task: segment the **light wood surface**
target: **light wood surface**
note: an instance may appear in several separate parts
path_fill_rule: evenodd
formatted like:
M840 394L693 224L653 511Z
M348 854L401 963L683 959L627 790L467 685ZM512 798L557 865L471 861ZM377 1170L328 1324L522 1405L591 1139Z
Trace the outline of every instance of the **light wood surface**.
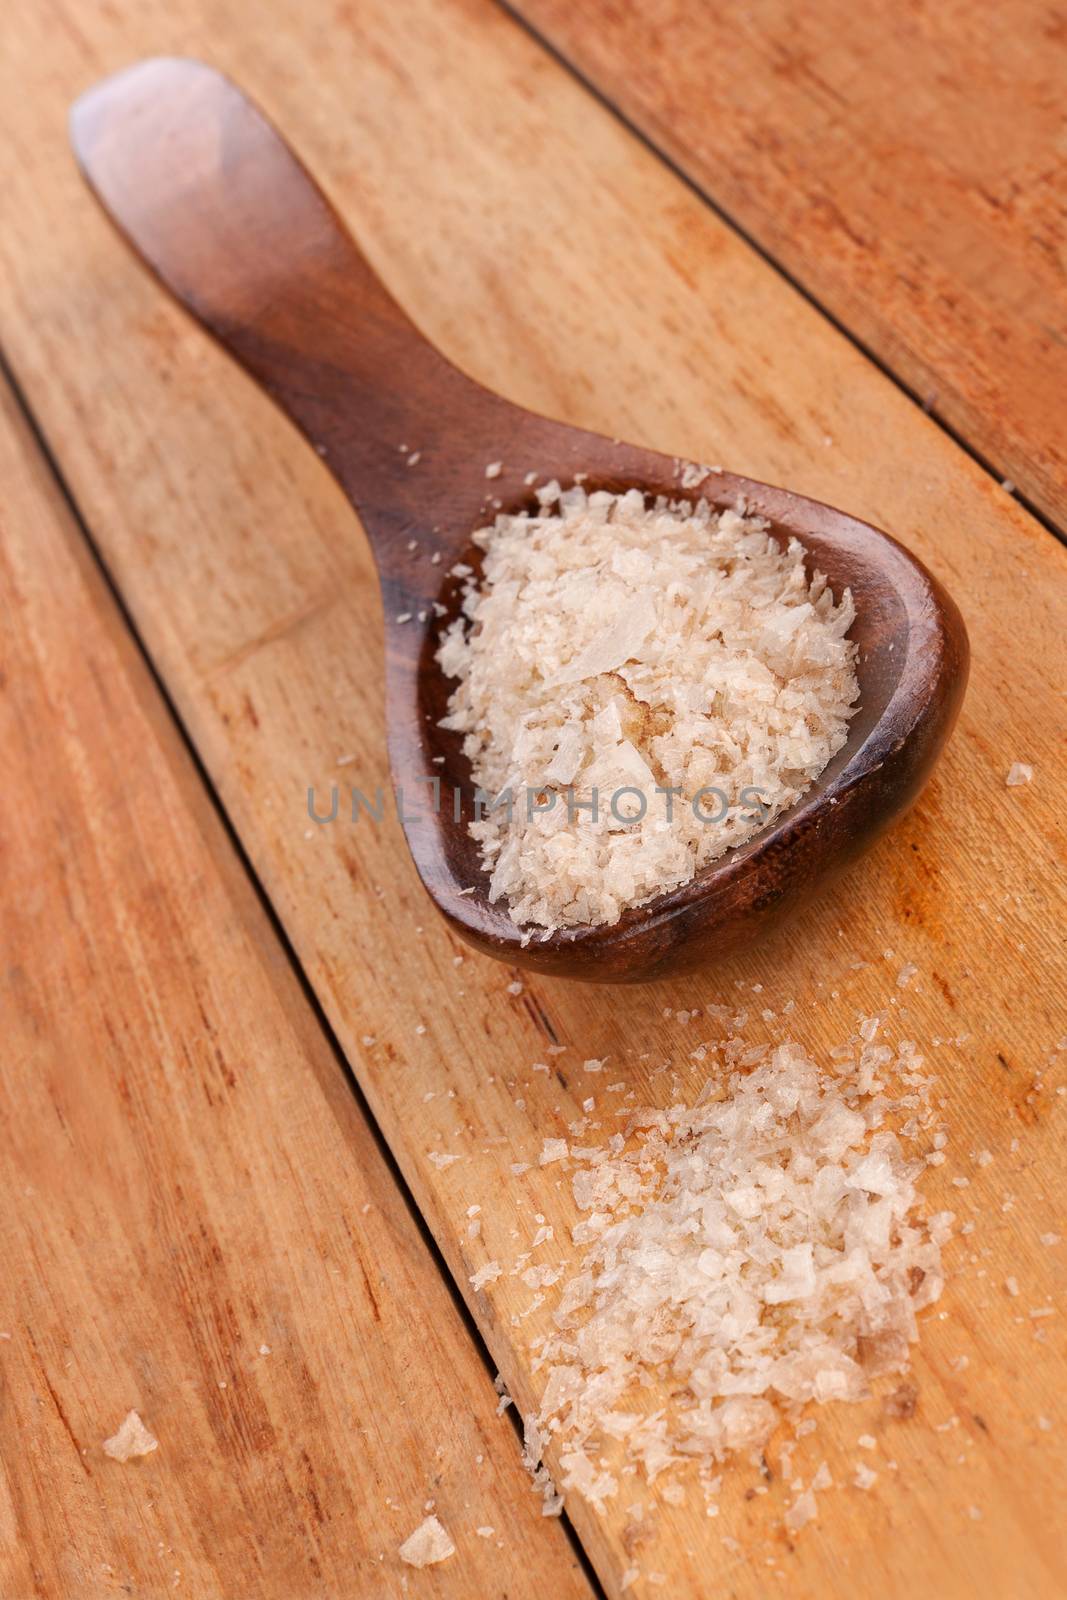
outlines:
M948 5L855 5L849 0L767 0L746 8L670 0L516 0L515 9L687 174L698 187L992 465L1067 532L1067 278L1067 131L1063 87L1067 74L1067 34L1060 9L1048 0L952 0Z
M2 784L0 936L0 1125L0 1592L5 1600L122 1595L220 1597L400 1596L415 1575L419 1594L457 1597L591 1593L561 1524L541 1517L485 1365L316 1021L118 614L5 387L0 393L0 780ZM413 1575L396 1554L433 1501L458 1550L446 1563ZM131 1407L160 1442L148 1457L121 1465L101 1450Z
M925 1592L1050 1597L1065 1581L1058 1504L1063 1466L1062 1317L1034 1323L1027 1310L1063 1293L1063 1253L1038 1242L1062 1224L1064 973L1059 938L1065 552L503 14L474 0L371 0L329 11L287 2L258 30L241 7L90 9L77 30L24 18L17 33L10 104L19 151L0 254L6 270L0 324L10 357L184 719L520 1407L530 1408L539 1388L526 1351L548 1308L527 1317L531 1293L510 1273L475 1295L467 1277L490 1258L511 1266L544 1215L563 1242L575 1217L564 1173L535 1165L538 1150L608 1084L580 1070L594 1056L639 1096L669 1092L648 1068L670 1056L688 1092L702 1079L688 1055L702 1034L663 1011L747 999L754 1039L788 1027L813 1049L845 1039L859 1014L881 1010L929 1052L945 1091L952 1158L925 1187L976 1229L950 1252L951 1279L940 1308L924 1320L915 1418L886 1423L877 1405L823 1409L815 1448L796 1457L805 1477L822 1456L847 1485L864 1430L899 1464L868 1494L844 1487L793 1546L779 1531L789 1487L736 1464L713 1523L694 1500L675 1508L643 1489L595 1515L576 1498L569 1508L609 1593L635 1562L637 1595L704 1593L887 1596ZM238 76L294 140L402 304L455 361L516 399L580 424L800 489L888 527L925 559L964 607L975 659L961 726L920 807L827 900L749 961L623 995L537 979L512 996L506 968L458 952L420 890L396 824L316 827L306 818L307 785L385 783L379 609L363 537L314 455L130 258L79 186L63 144L64 104L99 74L161 48L197 52ZM1034 763L1034 784L1007 790L1003 777L1015 759ZM569 1045L549 1075L532 1070L554 1038ZM482 1236L468 1238L469 1205L483 1206ZM906 992L894 980L906 960L921 970Z

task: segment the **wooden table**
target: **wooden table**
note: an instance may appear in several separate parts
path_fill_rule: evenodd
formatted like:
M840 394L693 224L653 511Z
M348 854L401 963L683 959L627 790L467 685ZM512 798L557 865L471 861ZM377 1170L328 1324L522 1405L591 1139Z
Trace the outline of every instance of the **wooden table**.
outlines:
M9 157L0 245L0 776L0 1107L0 1596L563 1596L631 1594L1051 1597L1063 1593L1064 1337L1063 1169L1067 1066L1063 941L1064 369L1062 26L1035 0L1004 30L992 10L908 11L906 37L869 7L759 5L731 24L708 8L522 0L515 16L488 0L279 0L267 13L239 0L91 1L76 10L26 0L8 20L0 102ZM891 529L927 561L964 608L975 660L961 725L921 804L825 901L747 958L689 979L619 994L537 979L513 995L508 970L457 949L422 896L396 826L310 829L308 784L384 782L378 599L360 529L315 456L132 260L82 188L65 144L65 110L78 91L142 54L198 54L234 74L287 131L402 304L458 364L516 399L571 421L812 493ZM498 1368L521 1413L537 1408L530 1339L546 1325L517 1275L473 1291L469 1277L489 1259L512 1262L543 1216L563 1241L576 1217L567 1182L535 1156L603 1086L580 1063L605 1056L638 1097L657 1093L649 1065L669 1058L695 1093L693 1011L743 995L755 1040L789 1029L814 1051L847 1037L858 1015L886 1009L936 1065L951 1143L926 1190L975 1228L948 1249L949 1283L915 1350L916 1415L887 1421L879 1403L821 1408L817 1449L841 1485L795 1541L781 1527L789 1483L735 1462L715 1521L642 1485L598 1511L571 1495L563 1520L542 1518L492 1381ZM454 1537L456 1556L419 1572L396 1550L432 1506ZM100 1446L132 1406L161 1442L140 1464L109 1461ZM863 1431L897 1464L867 1493L848 1487ZM1013 761L1033 764L1031 785L1005 787Z

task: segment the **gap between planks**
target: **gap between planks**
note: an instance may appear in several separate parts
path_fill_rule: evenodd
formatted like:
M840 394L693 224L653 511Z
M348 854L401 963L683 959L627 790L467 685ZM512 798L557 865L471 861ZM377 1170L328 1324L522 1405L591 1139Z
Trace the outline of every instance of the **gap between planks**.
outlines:
M440 1374L457 1397L467 1390L463 1403L471 1409L489 1472L504 1472L498 1496L480 1505L483 1517L495 1510L504 1548L499 1552L495 1542L474 1538L458 1512L447 1519L461 1554L436 1574L432 1591L458 1600L470 1593L469 1582L486 1585L486 1593L513 1593L526 1582L524 1562L517 1562L516 1549L525 1537L541 1549L543 1558L567 1594L600 1596L604 1594L566 1517L550 1524L537 1515L537 1504L519 1462L519 1444L507 1422L496 1417L496 1401L490 1382L471 1387L473 1373L489 1376L495 1371L475 1324L417 1207L147 653L33 414L0 353L0 454L24 453L27 478L37 498L31 508L8 478L8 513L60 524L55 533L58 559L48 568L63 599L59 602L89 613L85 627L90 673L95 678L101 662L92 658L114 649L119 659L118 688L111 689L107 701L107 724L101 719L91 736L120 751L130 736L125 732L139 718L145 725L139 729L138 748L149 766L154 760L163 768L177 750L184 764L173 777L168 766L155 798L164 800L168 817L176 816L179 835L185 829L203 828L202 806L210 817L216 837L195 833L195 848L216 869L206 894L219 896L234 907L238 938L233 941L236 950L245 937L257 938L268 948L272 938L281 962L270 964L269 979L260 970L259 947L247 954L243 983L252 971L251 987L269 982L271 992L289 1001L289 1011L342 1085L358 1135L344 1146L346 1186L352 1190L352 1209L361 1190L403 1240L404 1221L412 1228L415 1252L413 1273L428 1273L422 1294L431 1301L439 1292L451 1308L455 1321L450 1325L440 1306L434 1308L448 1366ZM138 1347L150 1317L139 1307L136 1288L127 1294L114 1278L104 1280L97 1305L77 1305L78 1287L69 1276L47 1276L49 1262L62 1254L49 1246L51 1218L39 1227L33 1267L47 1282L52 1316L61 1324L69 1317L69 1343L84 1357L86 1343L93 1346L99 1333L113 1349L112 1369L82 1373L82 1383L73 1383L64 1374L49 1373L55 1333L45 1318L24 1330L40 1380L46 1386L58 1419L76 1453L75 1460L87 1480L84 1489L73 1489L65 1462L54 1454L50 1474L54 1507L35 1524L33 1493L24 1485L23 1493L15 1497L14 1526L24 1547L40 1546L34 1574L36 1582L46 1582L48 1561L57 1538L45 1525L47 1516L65 1515L65 1538L70 1550L65 1571L67 1578L79 1575L79 1594L92 1595L110 1590L110 1579L98 1590L89 1576L87 1550L102 1558L105 1554L128 1563L131 1575L145 1562L137 1582L153 1583L155 1574L148 1571L157 1556L162 1561L167 1537L177 1541L169 1551L182 1592L202 1597L223 1592L212 1587L236 1528L225 1520L234 1513L228 1502L229 1487L220 1492L215 1478L225 1451L219 1446L197 1472L183 1472L190 1462L180 1447L175 1430L180 1426L183 1446L200 1432L198 1381L190 1370L183 1369L177 1349L169 1348L163 1341L151 1345L150 1354ZM308 1328L307 1319L278 1309L292 1290L286 1272L300 1261L295 1238L288 1240L282 1266L274 1269L268 1283L253 1275L242 1296L233 1291L239 1309L214 1307L220 1321L244 1322L245 1301L254 1290L261 1302L258 1325L277 1341L269 1353L273 1358L268 1377L260 1381L275 1389L294 1361L305 1360L303 1383L322 1382L309 1344L317 1330ZM355 1577L372 1541L386 1544L383 1563L373 1562L366 1576L384 1584L403 1584L411 1576L395 1554L400 1539L410 1533L424 1515L423 1494L409 1495L404 1507L392 1504L392 1494L409 1487L410 1472L398 1468L394 1479L388 1477L388 1463L376 1459L373 1449L365 1450L360 1471L372 1473L388 1510L383 1521L396 1520L391 1539L362 1509L347 1504L351 1533L344 1535L348 1574ZM100 1462L97 1414L103 1410L109 1430L118 1422L129 1401L136 1400L160 1434L158 1453L151 1457L151 1484L143 1476L143 1469ZM363 1348L374 1351L376 1398L404 1406L395 1393L392 1377L386 1376L393 1351L386 1332L376 1333L379 1316L384 1315L387 1328L395 1320L392 1281L401 1277L403 1270L379 1237L374 1265L390 1274L378 1283L377 1294L371 1289L367 1269L352 1250L375 1318ZM253 1583L252 1593L288 1600L299 1562L299 1520L292 1505L272 1530L253 1521L248 1525L259 1552L269 1551L276 1563L294 1563L276 1588L270 1571L245 1567L240 1581ZM358 1477L354 1461L342 1473L344 1487L339 1495L330 1482L331 1470L325 1457L332 1438L324 1416L316 1437L306 1442L304 1455L309 1483L314 1488L314 1470L321 1467L326 1484L317 1491L330 1523L344 1511ZM140 1534L151 1527L151 1512L160 1503L169 1529L151 1553L137 1551L137 1540L131 1542L125 1520L139 1489L152 1487L155 1499L141 1513ZM9 1427L20 1416L24 1393L18 1388L17 1365L21 1332L13 1332L28 1309L24 1302L9 1307L4 1318L2 1355L12 1357L12 1377L6 1384ZM216 1543L194 1551L192 1541L181 1547L179 1537L182 1509L193 1501L198 1488L214 1482L212 1515L203 1517L203 1531L212 1533ZM175 1208L174 1226L180 1225L187 1212L189 1229L217 1229L221 1245L232 1222L228 1212L221 1219L210 1211L205 1193L202 1211L197 1210L196 1193L182 1190ZM341 1319L329 1330L333 1359L340 1374L350 1366L354 1327ZM22 1421L19 1429L36 1428L28 1439L3 1453L9 1471L18 1461L35 1459L46 1420ZM229 1465L234 1488L247 1490L264 1506L271 1493L281 1492L265 1477L255 1485L244 1482L247 1464L239 1457ZM85 1162L83 1145L93 1146L86 1124L60 1112L60 1126L78 1143L76 1159ZM343 1582L343 1575L334 1569L335 1554L327 1541L310 1557L310 1571L332 1573L331 1582ZM222 1287L213 1283L209 1266L203 1266L196 1291L204 1296L205 1317ZM299 1434L279 1444L270 1467L282 1477L289 1450L300 1444ZM442 1459L443 1498L458 1501L453 1480L457 1477L456 1464ZM395 1375L395 1384L406 1393L420 1391L421 1378L413 1378L410 1366ZM99 1199L100 1177L83 1176L85 1207L91 1208ZM152 905L179 898L181 889L164 877ZM317 1152L316 1173L334 1178L330 1155L320 1144ZM435 1397L424 1383L419 1419L433 1415ZM175 1022L174 1047L188 1043L186 1018ZM112 984L111 969L91 986L94 1000ZM411 1442L406 1420L395 1430L396 1450ZM39 976L25 948L18 952L31 981ZM220 1349L219 1359L240 1365L241 1350ZM95 1263L99 1271L105 1271L108 1240L98 1240L99 1260ZM63 929L46 923L56 935L50 953L63 950ZM232 1041L221 1027L211 1034L223 1051ZM115 1013L121 1038L129 1020L121 1004ZM11 1258L16 1260L18 1229L8 1230ZM109 1292L123 1295L108 1323ZM472 1463L462 1462L460 1471L472 1483L477 1475ZM209 1003L208 1010L201 1004L203 1031L207 1033L212 1023ZM239 1372L228 1387L236 1394L242 1381L256 1383ZM160 1082L158 1104L167 1122L167 1097ZM151 1222L143 1227L144 1239L160 1244ZM422 1441L425 1461L429 1464L432 1454L430 1438ZM67 732L84 735L73 713ZM205 1119L201 1138L213 1137L213 1124ZM147 1213L156 1197L153 1193L140 1197ZM106 934L94 935L92 949L105 945ZM310 1226L323 1226L312 1212L304 1215ZM529 1520L524 1531L514 1512L526 1513ZM174 1147L177 1165L184 1160L180 1142ZM61 1216L63 1196L53 1196L54 1207ZM556 1541L569 1548L569 1560L559 1554ZM50 863L40 872L38 884L45 885ZM100 1061L100 1072L106 1078L111 1061ZM49 1195L48 1178L40 1180L41 1194ZM181 794L177 807L165 784ZM298 1153L307 1158L306 1140L296 1145ZM136 1192L137 1176L127 1175L128 1186ZM47 733L42 738L50 744L59 740L59 722L54 740ZM129 913L135 931L140 917L136 911ZM96 751L83 764L91 771ZM268 1409L282 1403L264 1397ZM475 1358L472 1367L465 1363L468 1350ZM17 1267L7 1282L18 1284ZM183 982L183 991L192 988L192 978ZM18 1055L11 1058L12 1082ZM162 1016L165 1030L173 1013ZM70 562L71 574L68 576L61 565ZM175 1281L173 1271L168 1274L168 1288ZM197 957L210 952L198 945ZM0 749L0 760L13 752ZM344 1292L335 1292L343 1306ZM368 1141L366 1149L360 1150L362 1138ZM76 602L66 594L69 590L76 594ZM78 571L79 550L84 560ZM7 1152L15 1156L17 1144Z
M918 391L914 386L832 309L827 300L816 294L721 201L603 88L513 0L491 0L639 142L785 283L935 424L947 437L1002 489L1007 479L983 451ZM1067 542L1067 525L1061 526L1015 483L1007 492L1041 526L1061 542Z

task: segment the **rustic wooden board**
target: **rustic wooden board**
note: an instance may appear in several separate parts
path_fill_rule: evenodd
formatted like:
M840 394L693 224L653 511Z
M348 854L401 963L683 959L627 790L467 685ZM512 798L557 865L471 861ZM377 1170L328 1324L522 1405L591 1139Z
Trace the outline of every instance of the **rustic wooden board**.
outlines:
M669 0L515 0L515 8L738 224L975 449L1063 529L1067 528L1067 423L1062 398L1067 388L1067 133L1063 107L1067 38L1061 12L1050 0L1016 0L1008 13L993 0L917 6L856 6L848 0L766 0L745 10Z
M609 1056L618 1079L649 1095L648 1066L670 1055L695 1092L694 1027L662 1013L746 995L753 1037L775 1033L792 998L791 1030L815 1049L845 1038L859 1013L884 1009L928 1049L945 1083L954 1156L927 1188L977 1225L939 1310L926 1320L917 1369L921 1406L912 1422L882 1423L877 1404L823 1412L816 1454L847 1483L860 1431L876 1432L899 1465L870 1495L844 1489L792 1548L779 1533L788 1486L759 1484L745 1463L730 1472L718 1521L640 1490L597 1517L575 1501L574 1519L611 1592L632 1560L646 1573L633 1592L701 1593L713 1576L737 1595L762 1595L778 1572L796 1595L907 1595L937 1572L939 1596L1053 1593L1065 1561L1055 1512L1063 1454L1060 1323L1034 1324L1002 1287L1014 1273L1030 1308L1063 1289L1062 1256L1037 1240L1063 1223L1055 1173L1062 1154L1063 1018L1057 856L1065 552L503 15L468 0L365 0L341 12L279 4L261 32L233 8L96 10L74 30L22 20L12 65L24 93L11 112L18 151L0 326L18 373L459 1283L490 1257L511 1265L544 1215L562 1241L574 1215L564 1174L551 1167L510 1175L608 1084L580 1071L584 1058ZM237 75L287 129L402 302L455 359L514 398L586 425L791 485L890 527L927 559L965 608L976 659L968 705L944 764L916 813L818 908L747 960L687 981L619 994L539 981L512 996L506 970L456 951L421 894L395 823L315 828L305 815L307 785L383 783L378 600L360 532L317 460L132 261L81 192L62 144L62 106L97 74L161 47L197 52ZM508 1274L469 1301L521 1407L538 1392L525 1350L541 1324L519 1279ZM1014 759L1033 761L1035 783L1009 791L1002 780ZM551 1076L531 1070L555 1037L569 1045ZM905 960L922 970L906 994L894 982ZM468 1238L468 1205L484 1206L482 1237ZM976 1169L967 1154L985 1147L995 1161Z
M74 525L5 388L0 391L0 776L4 799L0 831L0 1011L3 1027L0 1121L0 1591L6 1600L122 1594L195 1596L399 1595L417 1577L419 1594L458 1597L591 1593L561 1524L541 1517L479 1352L349 1089ZM396 1554L432 1499L458 1550L445 1564L414 1574ZM100 1449L132 1406L160 1440L157 1452L119 1465Z

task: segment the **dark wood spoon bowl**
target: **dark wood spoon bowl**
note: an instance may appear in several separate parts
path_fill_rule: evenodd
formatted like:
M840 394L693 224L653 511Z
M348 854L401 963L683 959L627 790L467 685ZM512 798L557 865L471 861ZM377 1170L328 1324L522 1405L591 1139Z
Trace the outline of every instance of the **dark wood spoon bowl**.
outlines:
M440 776L445 803L404 824L410 851L428 893L461 937L494 957L549 973L598 981L643 981L697 966L753 942L868 846L916 798L952 726L962 698L969 656L965 628L955 604L922 565L886 533L810 499L716 470L695 483L686 463L546 419L504 400L461 373L425 340L375 277L335 211L273 127L233 84L203 63L154 58L107 80L76 102L71 137L83 173L116 223L170 290L259 381L317 449L358 512L377 559L384 605L390 760L395 784L430 797L428 778ZM836 591L853 590L861 702L845 746L799 803L745 845L726 854L687 884L623 915L618 923L524 938L502 904L489 904L488 879L468 831L474 790L458 736L439 728L451 687L434 660L440 626L435 601L453 615L459 600L448 568L471 555L471 536L494 512L534 505L530 473L568 485L582 472L588 489L641 489L726 508L743 501L781 538L796 536ZM486 464L500 461L500 476L487 479Z

